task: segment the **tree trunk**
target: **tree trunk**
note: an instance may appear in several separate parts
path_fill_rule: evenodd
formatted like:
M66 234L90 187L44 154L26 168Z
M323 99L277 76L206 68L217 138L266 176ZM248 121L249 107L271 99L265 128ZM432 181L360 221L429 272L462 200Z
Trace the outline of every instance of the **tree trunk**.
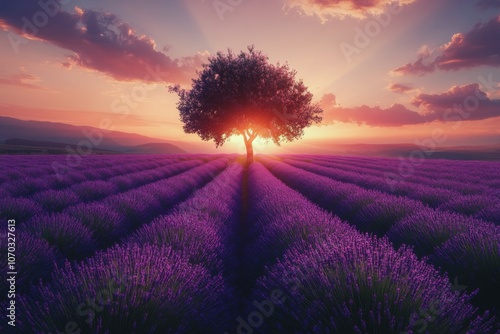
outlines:
M252 141L250 140L245 140L245 144L247 152L247 166L249 166L252 162L253 164L253 152Z

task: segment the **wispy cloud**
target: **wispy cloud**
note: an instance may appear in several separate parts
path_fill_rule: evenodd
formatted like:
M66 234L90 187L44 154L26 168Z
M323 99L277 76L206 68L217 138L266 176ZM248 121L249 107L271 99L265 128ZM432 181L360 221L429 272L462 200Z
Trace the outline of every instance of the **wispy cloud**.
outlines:
M9 104L0 104L0 116L5 116L25 120L30 120L45 121L63 123L79 126L85 125L99 127L103 119L107 119L112 121L112 125L118 127L124 126L145 127L153 126L157 125L158 120L149 120L139 115L130 114L125 117L120 117L115 113L111 112L87 110L50 109L46 108L31 107Z
M411 84L401 83L391 83L387 88L391 91L402 94L410 91L414 90L414 88Z
M12 74L8 75L4 77L0 77L0 85L7 85L30 89L41 90L45 90L46 88L36 84L36 83L40 81L40 78L28 73L24 70L22 68L20 73Z

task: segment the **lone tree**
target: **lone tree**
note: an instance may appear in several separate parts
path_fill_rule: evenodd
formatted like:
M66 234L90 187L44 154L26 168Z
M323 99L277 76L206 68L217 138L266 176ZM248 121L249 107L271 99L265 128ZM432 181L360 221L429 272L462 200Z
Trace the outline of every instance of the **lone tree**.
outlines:
M179 94L180 100L177 105L185 133L196 133L204 140L214 140L216 147L222 146L229 137L242 134L247 152L247 165L253 163L253 140L258 137L272 141L278 145L282 142L288 142L302 137L305 128L314 123L319 123L322 119L319 115L323 112L318 104L312 104L312 95L302 81L295 79L296 71L290 70L288 65L270 64L268 57L250 46L247 51L236 55L230 49L226 55L220 52L208 59L208 64L204 64L202 70L196 73L200 76L192 81L191 90L181 89L179 85L170 87L170 91Z

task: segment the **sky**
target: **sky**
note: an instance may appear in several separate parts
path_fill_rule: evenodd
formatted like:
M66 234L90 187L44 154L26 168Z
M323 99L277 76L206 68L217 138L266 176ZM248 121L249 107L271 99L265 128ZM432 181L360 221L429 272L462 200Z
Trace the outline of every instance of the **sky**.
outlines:
M256 152L293 152L311 145L409 143L431 139L435 133L442 133L446 138L440 145L447 146L500 144L500 0L192 0L188 1L158 0L133 1L129 0L30 0L16 1L0 0L0 115L27 120L38 120L99 127L103 119L111 120L116 130L169 140L202 143L195 134L184 134L176 105L179 97L168 92L167 86L177 84L189 88L192 79L211 54L229 49L238 52L251 45L268 55L271 63L286 62L304 82L324 110L322 123L306 129L301 141L283 144L281 148L257 139L255 145ZM223 152L244 151L241 137L224 144ZM212 142L202 147L215 147Z

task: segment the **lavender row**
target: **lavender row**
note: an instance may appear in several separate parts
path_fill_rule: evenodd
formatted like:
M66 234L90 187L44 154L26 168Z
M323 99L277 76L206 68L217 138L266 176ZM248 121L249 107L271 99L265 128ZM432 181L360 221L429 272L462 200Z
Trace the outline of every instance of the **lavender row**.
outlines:
M394 224L387 234L388 239L397 247L404 244L413 246L414 252L420 256L426 256L428 262L448 273L450 278L460 277L462 282L472 290L478 288L479 292L473 299L474 303L493 310L496 315L500 317L500 288L498 284L500 277L500 227L483 221L457 214L428 209L408 216Z
M115 177L128 174L136 173L137 171L144 172L148 170L154 170L180 161L177 158L163 162L157 161L152 164L151 162L141 163L129 163L125 165L118 165L111 167L90 168L86 170L78 172L74 171L67 174L57 176L52 174L44 175L40 175L28 177L3 183L1 187L2 191L6 192L11 197L32 196L36 193L49 189L61 189L68 188L72 186L76 186L80 183L88 182L96 180L103 181Z
M493 300L487 296L500 296L500 287L495 282L500 281L500 242L499 227L487 222L452 213L432 209L424 206L419 202L407 198L395 196L361 188L352 184L341 183L273 160L261 158L266 167L281 180L294 189L299 191L311 200L354 225L361 231L374 233L379 236L388 236L390 240L397 245L405 244L414 246L418 255L426 255L430 247L433 251L430 262L443 268L449 274L451 279L457 276L462 278L471 291L480 287L479 294L475 301L480 305L489 308L499 308L499 299ZM468 230L463 230L463 225L468 226ZM461 256L451 260L454 255ZM414 238L408 235L414 233ZM466 261L462 256L468 256Z
M291 155L286 157L311 162L325 166L334 167L347 171L353 171L365 174L382 177L393 181L404 182L419 183L437 187L460 187L460 183L473 183L492 188L498 188L500 185L499 163L493 162L445 161L447 160L419 162L413 163L412 161L395 159L371 158L366 158L365 161L353 164L350 160L342 157L323 157L319 156L309 157Z
M72 185L82 182L94 180L102 180L110 178L114 176L135 172L141 170L158 168L160 164L142 163L130 163L125 166L121 165L110 167L91 168L86 171L74 171L63 175L45 174L31 175L28 173L22 178L5 182L0 187L1 191L5 192L11 197L31 196L35 193L48 189L59 189L66 188ZM169 163L177 162L177 160L171 160Z
M39 285L31 296L21 299L27 309L27 321L21 326L47 332L55 323L57 328L64 328L65 322L76 316L66 311L75 309L70 304L75 297L84 300L95 293L95 289L115 277L141 274L142 280L128 280L124 292L115 295L103 312L99 313L89 327L82 317L75 322L85 333L120 332L146 332L150 330L174 333L221 331L234 307L235 300L230 287L221 275L231 255L223 245L231 240L241 192L242 167L238 164L233 164L204 187L198 190L187 200L179 204L168 214L157 218L151 223L145 225L123 241L120 246L111 249L104 253L99 253L78 266L64 268L55 272L52 282L47 286ZM56 303L58 307L51 307L49 312L37 313L37 302L49 305ZM146 251L153 253L146 258L139 255ZM125 255L130 259L125 263L119 263ZM56 294L51 292L63 289L64 293ZM139 312L149 310L146 317ZM82 280L92 280L91 284L83 283ZM134 323L127 319L137 319ZM147 268L140 268L141 264Z
M208 182L227 166L227 159L221 158L170 178L110 197L104 203L95 203L83 204L67 209L64 213L54 214L44 214L36 216L29 222L20 226L18 230L21 235L17 253L20 258L26 258L23 262L23 277L18 285L20 289L28 288L29 283L48 276L52 270L54 265L64 259L83 259L99 249L105 248L115 243L121 238L125 238L137 228L173 208L176 204L185 199L194 191ZM7 245L1 244L2 252Z
M69 169L76 171L85 171L91 169L97 165L105 167L113 167L119 165L126 166L132 162L137 163L158 163L162 164L170 160L189 160L193 158L193 155L186 154L182 155L130 155L124 154L122 155L90 155L86 156L79 161L78 165ZM53 167L52 162L61 163L68 162L68 157L60 155L4 155L0 165L2 167L8 167L17 166L16 174L14 170L2 169L1 175L10 174L18 176L21 173L25 173L21 176L28 174L37 175L36 170L45 170L53 174L57 172ZM202 154L198 154L194 157L208 162L214 159L220 158L227 155L220 154L216 155Z
M388 183L386 179L382 180L379 172L367 173L371 169L365 168L358 174L354 174L338 172L337 167L354 171L349 165L335 166L336 172L323 170L319 174L331 177L341 178L347 182L351 181L355 178L357 184L366 187L391 193L405 196L422 201L425 204L452 212L457 212L495 223L500 225L500 182L495 183L495 177L500 178L497 167L493 167L494 172L469 180L470 184L460 176L454 175L455 180L441 181L441 177L433 174L431 180L427 180L428 182L418 178L410 178L406 181L401 181L394 184ZM364 174L376 175L374 178L364 177ZM469 162L453 162L453 164L459 165ZM487 166L494 165L491 163L484 163ZM328 163L321 166L329 167ZM387 165L383 171L387 171ZM476 185L482 182L482 185ZM316 164L318 160L314 160Z
M422 182L408 182L404 181L393 184L382 182L382 178L367 178L363 181L354 183L370 188L396 194L405 196L422 201L423 203L440 209L472 216L484 220L500 224L500 188L494 186L494 181L492 181L496 175L500 176L497 169L495 172L481 177L484 185L477 185L478 182L466 183L465 180L441 181L437 174L431 179L434 180L427 185ZM358 180L362 179L363 175L357 175L353 177ZM331 171L327 174L321 173L326 176L332 176ZM455 164L470 163L471 162L461 162ZM335 173L336 178L340 173ZM491 162L487 166L493 165ZM350 181L348 176L346 181ZM352 182L352 174L350 179Z
M482 194L464 195L457 191L446 189L436 188L423 185L404 182L397 185L396 189L383 178L366 176L362 174L351 172L343 172L337 169L333 168L319 166L314 164L291 160L283 160L288 164L341 182L352 183L362 187L391 194L396 194L414 199L420 201L425 204L439 209L451 211L473 216L485 220L490 220L496 223L500 224L500 207L500 193L496 190L486 187L482 187L472 184L461 184L461 191L467 190Z
M90 155L78 161L69 161L67 156L55 155L30 155L26 156L20 155L8 155L3 157L1 165L3 167L0 173L0 182L19 179L27 176L48 175L54 175L58 173L64 172L68 173L73 172L81 172L90 170L97 165L104 167L111 167L119 165L125 165L130 164L130 156L126 155L97 155ZM143 155L133 156L134 163L145 163L159 161L158 156ZM66 169L60 168L54 168L54 166L66 166ZM168 156L171 158L176 156ZM11 168L15 165L15 169Z
M171 208L172 204L185 199L200 187L215 178L219 173L225 169L230 161L226 158L220 158L191 169L181 174L136 188L132 190L120 193L106 198L104 202L127 217L128 222L133 228L158 215L158 210L162 211L164 207Z
M147 170L116 177L111 181L92 181L86 182L76 185L69 189L58 190L54 189L43 191L34 195L33 198L14 198L6 197L0 200L0 214L11 219L16 219L20 222L23 222L35 215L44 212L55 213L60 212L67 208L78 204L82 202L88 202L102 200L106 197L130 189L175 175L200 165L203 162L196 160L192 160L164 166L152 171Z
M443 188L447 189L451 189L453 195L457 196L462 195L490 194L496 196L500 195L495 187L490 185L493 175L482 176L481 181L475 179L467 181L465 177L456 177L449 179L436 174L429 178L415 177L402 179L386 177L387 169L383 172L375 173L368 173L365 168L357 169L344 165L330 165L327 163L323 165L315 163L309 163L285 159L284 161L299 164L305 168L313 168L319 172L332 175L337 175L338 179L347 181L352 180L366 184L366 187L378 187L388 192L407 195L407 188L416 188L423 187L427 189L436 191Z
M310 245L317 243L330 234L346 235L350 233L355 233L355 229L324 212L319 213L318 207L309 201L305 201L301 195L283 185L280 181L273 177L259 163L253 163L249 171L249 187L248 192L249 208L247 220L249 227L246 233L248 242L245 246L244 259L246 266L248 285L253 285L256 279L265 272L265 268L274 264L289 249L299 244ZM304 222L310 222L307 226Z
M348 225L312 204L303 196L287 187L261 165L255 162L250 168L249 181L253 216L258 217L252 230L256 237L255 244L248 247L247 257L258 257L258 262L267 265L263 274L258 280L252 295L253 303L248 309L248 319L240 318L240 328L258 327L259 331L270 333L395 333L416 328L421 309L428 309L438 302L440 312L428 324L428 332L457 333L492 333L493 320L478 316L477 310L468 303L470 297L466 294L458 295L453 292L450 283L431 266L421 261L406 247L397 251L386 241L360 234ZM256 307L260 312L260 318L254 315ZM294 175L299 179L303 175Z
M499 166L499 162L465 161L433 160L417 161L418 167L416 174L424 175L431 178L438 174L445 178L459 179L471 177L482 178L489 175L499 180L498 170ZM291 155L291 157L296 157L307 158L315 161L320 160L327 162L338 162L345 166L365 168L368 166L372 170L387 172L385 171L397 172L403 160L392 158L354 157L334 156L297 156Z
M79 181L82 177L82 175L95 176L96 172L96 166L99 166L99 177L105 176L110 171L115 171L115 175L132 172L143 169L149 169L170 163L176 161L187 161L195 158L206 162L223 157L234 158L234 155L210 155L205 155L100 155L92 155L86 156L79 161L75 162L68 161L66 156L55 155L37 156L39 155L21 156L3 156L0 166L5 167L0 169L0 184L9 181L23 180L27 177L50 176L58 181L63 181L68 182L72 180Z
M107 197L102 202L84 203L70 207L61 213L43 213L32 218L28 223L20 225L20 230L26 230L39 237L46 239L51 244L56 245L69 259L85 257L101 245L107 245L133 230L137 227L172 208L173 205L186 198L194 191L207 182L225 168L228 161L222 158L191 169L181 174Z
M196 191L185 201L174 207L168 214L158 217L149 224L144 225L123 241L122 244L149 244L161 246L167 246L179 251L187 257L190 263L202 265L215 274L222 273L224 268L229 269L234 269L234 247L237 223L241 213L242 178L243 170L241 164L233 163L224 171L202 188Z
M79 264L68 264L55 270L52 281L45 285L39 285L31 290L30 295L19 295L16 302L19 306L17 328L21 332L31 333L76 332L94 334L109 333L220 333L222 323L217 321L225 318L228 305L227 287L221 275L214 276L202 266L190 264L184 256L170 248L147 244L143 245L132 244L123 246L119 245L100 253Z

